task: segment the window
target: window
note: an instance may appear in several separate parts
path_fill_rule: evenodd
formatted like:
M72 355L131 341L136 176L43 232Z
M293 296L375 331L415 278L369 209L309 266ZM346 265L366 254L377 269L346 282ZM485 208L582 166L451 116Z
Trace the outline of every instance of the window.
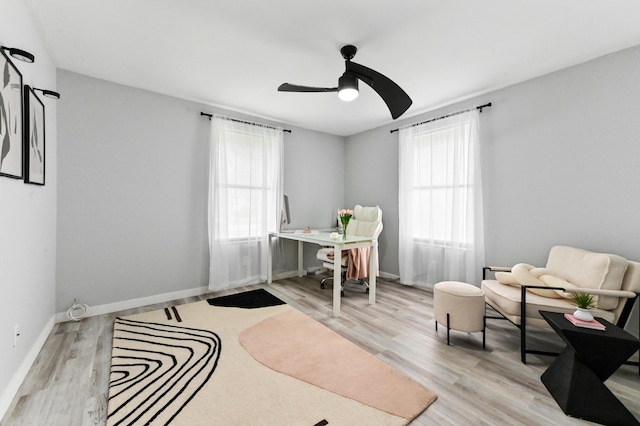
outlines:
M477 153L479 145L478 112L474 110L435 120L424 124L406 127L400 130L399 177L399 247L400 281L406 284L415 284L430 287L437 282L447 280L476 282L484 262L484 250L482 206L482 191L479 160Z
M267 271L268 233L278 229L278 219L282 206L282 176L283 130L240 122L216 116L212 120L210 151L209 216L209 237L210 249L209 288L213 291L260 282L266 278Z
M264 149L262 138L255 135L232 131L228 131L226 135L227 142L225 146L225 164L218 166L227 168L226 179L221 182L219 189L227 194L226 211L217 218L223 222L227 221L228 232L225 238L231 239L238 238L251 238L260 237L268 227L268 220L270 216L267 211L275 198L273 184L269 178L270 158L268 149Z
M473 242L473 235L469 235L468 221L458 219L465 216L467 209L473 210L473 198L469 196L473 189L469 174L469 156L467 151L468 147L454 141L468 139L470 128L468 121L459 127L450 127L419 133L414 136L414 146L412 186L412 220L415 224L413 236L415 240L426 240L441 244L459 243L466 245ZM455 135L456 131L462 133L458 139Z

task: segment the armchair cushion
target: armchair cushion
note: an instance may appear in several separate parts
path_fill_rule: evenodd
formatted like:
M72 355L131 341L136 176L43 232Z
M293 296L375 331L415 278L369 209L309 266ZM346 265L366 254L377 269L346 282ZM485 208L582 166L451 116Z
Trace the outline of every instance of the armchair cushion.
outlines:
M516 265L512 269L512 274L517 281L523 285L534 286L546 286L545 282L542 280L542 276L551 276L553 272L545 268L536 268L530 265L521 263ZM563 297L553 290L531 289L531 292L545 297L554 298L560 298Z
M495 275L497 281L501 284L514 286L518 287L524 285L528 286L553 287L561 287L566 288L575 286L562 279L552 275L552 272L545 268L536 268L530 265L521 263L523 264L517 264L511 268L512 272L496 272ZM545 297L554 298L571 297L571 295L557 290L548 290L536 288L531 288L529 292Z
M511 272L496 272L496 279L499 283L515 286L525 285L530 286L537 286L560 287L568 289L582 288L604 290L620 290L628 263L626 259L617 255L602 253L596 253L576 248L564 246L554 246L551 250L545 268L536 268L531 265L522 263L514 265ZM615 309L619 301L617 296L594 295L595 306L604 310ZM530 289L530 292L548 298L572 298L572 293L556 290Z
M564 246L553 246L550 252L546 267L564 280L578 287L608 290L620 290L627 267L628 262L625 258L612 254L591 252L586 250ZM619 301L617 297L603 296L595 296L594 300L598 308L605 310L615 309Z
M517 325L521 324L521 291L520 287L504 285L494 280L486 280L482 282L482 289L484 290L486 301L503 315ZM547 327L546 323L539 314L539 310L550 311L564 313L574 313L575 307L571 300L563 298L549 298L528 292L526 308L527 324L540 327ZM615 321L615 313L611 311L599 309L591 309L594 316L603 318L611 322Z

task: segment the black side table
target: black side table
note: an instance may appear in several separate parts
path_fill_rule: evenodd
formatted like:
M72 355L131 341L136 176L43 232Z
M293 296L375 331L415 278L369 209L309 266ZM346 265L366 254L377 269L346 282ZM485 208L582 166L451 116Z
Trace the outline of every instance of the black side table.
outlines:
M540 311L542 316L565 342L567 346L543 374L541 380L566 415L608 425L640 425L638 421L603 383L632 355L640 348L640 340L611 323L600 318L596 319L606 326L606 331L586 329L574 326L560 313Z

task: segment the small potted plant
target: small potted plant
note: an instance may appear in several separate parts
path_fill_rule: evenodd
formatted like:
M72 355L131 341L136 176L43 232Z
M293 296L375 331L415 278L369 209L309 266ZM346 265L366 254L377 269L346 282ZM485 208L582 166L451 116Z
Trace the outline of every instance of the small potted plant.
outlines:
M586 293L573 293L572 299L577 308L575 312L574 311L574 316L579 319L585 321L590 321L595 320L589 309L594 305L594 300L592 296Z

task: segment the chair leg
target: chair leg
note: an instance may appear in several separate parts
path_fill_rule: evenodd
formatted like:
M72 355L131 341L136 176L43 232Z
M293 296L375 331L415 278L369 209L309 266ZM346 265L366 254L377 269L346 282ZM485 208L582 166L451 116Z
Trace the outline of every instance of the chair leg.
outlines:
M523 286L521 289L521 299L520 334L521 340L520 344L521 352L521 362L526 365L526 287Z
M451 314L447 313L447 344L449 347L450 343L450 315Z
M365 286L365 291L368 295L369 291L369 285L367 281L363 279L359 279L358 282L361 285Z
M323 278L320 284L320 288L323 289L325 289L325 282L332 280L334 279L330 277L327 278Z
M346 273L345 271L342 275L341 281L340 286L341 284L341 296L344 296L344 290L346 279ZM333 277L328 277L321 280L320 287L321 289L325 289L325 282L334 280L333 279Z
M483 316L483 324L482 335L483 333L482 342L482 347L486 349L486 316ZM446 322L447 330L447 345L450 346L450 315L451 314L447 313L447 324ZM439 321L435 320L435 329L437 332L438 328L438 322Z

